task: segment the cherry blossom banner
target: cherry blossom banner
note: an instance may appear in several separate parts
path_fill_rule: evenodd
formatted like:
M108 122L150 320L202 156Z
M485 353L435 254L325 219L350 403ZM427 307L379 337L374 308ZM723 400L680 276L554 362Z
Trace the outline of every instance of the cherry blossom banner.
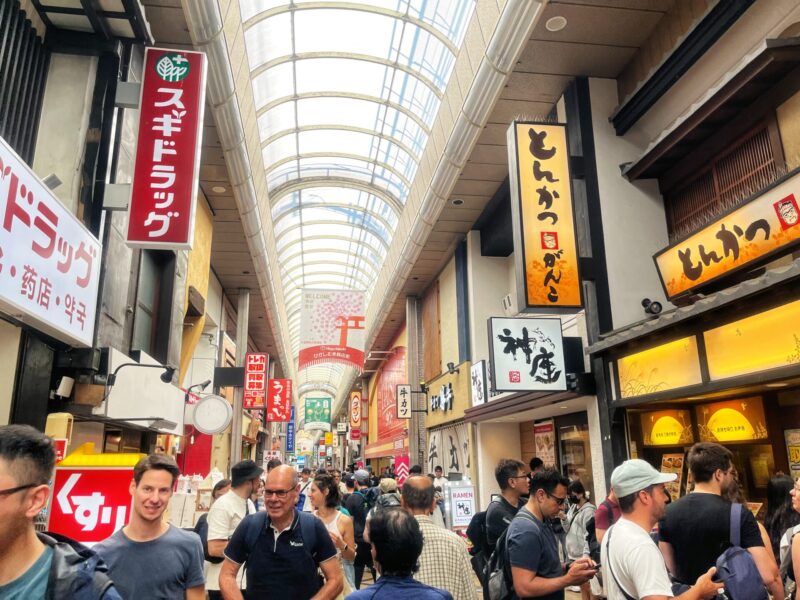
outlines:
M364 348L366 331L365 320L365 300L363 292L347 290L327 290L305 289L302 293L299 369L323 363L338 363L354 367L361 373L364 363Z
M190 249L192 244L196 200L199 177L200 149L205 102L206 59L203 53L154 48L146 48L140 107L140 117L132 195L129 205L127 243L132 246L150 248Z

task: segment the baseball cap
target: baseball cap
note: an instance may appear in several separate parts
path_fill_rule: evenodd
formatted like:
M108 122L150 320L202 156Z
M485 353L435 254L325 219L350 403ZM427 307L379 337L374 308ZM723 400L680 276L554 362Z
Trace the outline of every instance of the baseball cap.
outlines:
M611 486L618 498L626 496L642 490L652 485L671 482L677 479L677 473L661 473L646 461L641 459L632 459L624 462L614 469L611 478Z
M357 482L362 483L366 483L370 478L369 472L363 469L359 469L355 471L354 476Z

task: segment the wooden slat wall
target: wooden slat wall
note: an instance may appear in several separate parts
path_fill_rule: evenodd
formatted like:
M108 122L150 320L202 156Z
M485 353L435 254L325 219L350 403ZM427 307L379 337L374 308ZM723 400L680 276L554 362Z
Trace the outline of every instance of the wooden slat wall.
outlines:
M422 303L422 330L423 352L423 377L426 382L436 378L441 372L441 340L440 319L439 284L437 279L431 286L423 298Z
M668 217L669 236L672 241L696 230L770 183L779 176L780 168L776 159L770 129L770 122L761 124L742 137L737 144L707 162L689 183L665 195Z

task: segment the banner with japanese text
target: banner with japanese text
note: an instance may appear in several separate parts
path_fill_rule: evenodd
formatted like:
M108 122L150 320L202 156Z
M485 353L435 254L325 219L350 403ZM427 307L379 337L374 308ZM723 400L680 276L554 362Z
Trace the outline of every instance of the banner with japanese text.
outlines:
M93 346L101 259L101 244L89 231L54 195L4 140L0 137L0 213L3 217L0 233L0 311L65 343L86 347Z
M795 172L782 178L739 207L726 213L711 223L657 253L654 259L665 293L669 299L685 294L744 268L750 268L776 257L790 252L800 244L800 210L797 199L800 194L800 173Z
M248 409L264 409L266 404L269 356L263 353L247 353L245 359L245 374L243 404L243 408Z
M316 430L331 431L331 426L330 422L331 416L331 397L305 397L305 417L304 430Z
M146 48L145 53L143 79L141 87L140 116L131 199L128 210L127 242L129 246L148 248L189 249L192 245L196 200L198 191L201 141L204 116L207 61L204 53L160 48Z
M286 435L286 453L295 453L295 410L293 405L291 408L291 415L290 420L287 424Z
M519 308L524 309L579 309L582 305L582 297L567 138L566 125L514 121L507 132L512 213Z
M358 440L361 438L362 410L362 399L360 391L352 391L350 395L349 405L350 423L350 440Z
M407 420L398 418L396 396L397 386L406 383L408 379L406 364L406 347L398 346L393 349L393 353L384 364L379 373L377 387L377 441L388 441L402 436L408 425Z
M269 379L268 383L267 398L267 408L266 421L273 422L287 422L291 419L292 391L292 379Z
M466 478L472 478L471 465L471 456L468 424L463 423L459 424L428 430L428 446L426 467L428 473L433 473L437 466L442 467L445 478L451 473L459 473Z
M298 369L303 369L309 366L325 363L338 363L353 367L359 371L363 371L366 328L365 321L365 298L363 292L348 290L328 290L304 289L302 292L300 342Z

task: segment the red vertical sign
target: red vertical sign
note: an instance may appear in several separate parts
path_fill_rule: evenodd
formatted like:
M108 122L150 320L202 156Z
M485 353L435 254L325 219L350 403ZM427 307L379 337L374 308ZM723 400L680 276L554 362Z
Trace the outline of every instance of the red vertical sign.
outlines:
M352 391L350 399L350 440L359 440L361 437L361 426L362 404L361 393L357 391Z
M140 118L131 201L129 205L127 243L132 246L151 248L190 249L192 244L196 199L199 177L201 134L205 107L206 57L203 53L157 48L147 48L141 89Z
M248 409L265 409L268 377L267 370L269 359L267 354L261 353L247 353L245 361L245 374L243 404L243 408Z
M273 422L288 422L291 420L292 388L292 380L288 379L269 379L268 385L266 421Z

